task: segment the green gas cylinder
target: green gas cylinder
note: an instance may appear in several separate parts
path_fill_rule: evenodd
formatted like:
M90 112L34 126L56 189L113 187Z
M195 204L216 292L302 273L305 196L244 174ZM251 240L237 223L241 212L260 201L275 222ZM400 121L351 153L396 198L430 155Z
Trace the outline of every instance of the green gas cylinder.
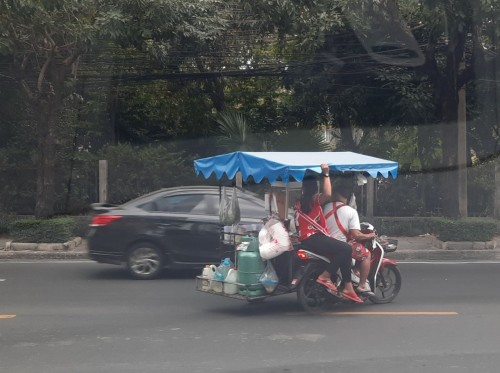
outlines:
M237 269L238 294L246 296L258 296L266 294L266 292L262 284L260 284L259 279L264 270L265 266L263 261L260 256L258 238L251 236L244 236L241 243L237 249Z

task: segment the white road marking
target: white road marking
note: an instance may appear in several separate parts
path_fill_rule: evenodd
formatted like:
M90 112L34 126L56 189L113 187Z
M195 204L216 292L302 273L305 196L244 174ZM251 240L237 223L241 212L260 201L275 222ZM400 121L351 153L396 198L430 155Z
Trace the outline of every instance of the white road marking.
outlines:
M324 312L319 315L324 316L347 315L364 316L457 316L458 313L454 311L334 311L332 312ZM304 312L295 312L293 313L286 313L287 316L295 316L308 315Z
M500 261L397 261L397 265L412 264L437 264L441 265L446 264L450 265L467 264L500 264Z

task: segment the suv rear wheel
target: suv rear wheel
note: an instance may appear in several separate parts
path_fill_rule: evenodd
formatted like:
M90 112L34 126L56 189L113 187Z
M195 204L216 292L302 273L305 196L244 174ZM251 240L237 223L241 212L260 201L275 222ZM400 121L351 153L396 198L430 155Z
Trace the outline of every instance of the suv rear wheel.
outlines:
M135 244L128 253L127 262L127 267L133 278L140 279L153 279L159 276L163 268L164 261L161 252L154 244L146 243Z

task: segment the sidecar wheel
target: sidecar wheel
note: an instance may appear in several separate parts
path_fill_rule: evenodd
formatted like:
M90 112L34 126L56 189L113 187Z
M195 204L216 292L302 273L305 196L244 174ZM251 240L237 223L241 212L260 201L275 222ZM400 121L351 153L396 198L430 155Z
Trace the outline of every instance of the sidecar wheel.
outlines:
M401 288L402 278L401 274L397 266L390 264L386 265L383 271L378 273L377 278L377 282L374 287L374 291L375 295L368 298L372 303L379 304L383 304L392 302L399 292Z

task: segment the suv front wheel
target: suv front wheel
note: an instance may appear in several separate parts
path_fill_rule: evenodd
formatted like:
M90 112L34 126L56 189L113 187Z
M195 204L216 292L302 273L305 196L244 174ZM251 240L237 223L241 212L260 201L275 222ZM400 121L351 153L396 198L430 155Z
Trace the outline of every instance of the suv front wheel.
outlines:
M159 249L155 245L148 243L141 243L133 246L128 254L127 261L127 267L131 275L137 279L153 279L159 276L163 268L163 257Z

